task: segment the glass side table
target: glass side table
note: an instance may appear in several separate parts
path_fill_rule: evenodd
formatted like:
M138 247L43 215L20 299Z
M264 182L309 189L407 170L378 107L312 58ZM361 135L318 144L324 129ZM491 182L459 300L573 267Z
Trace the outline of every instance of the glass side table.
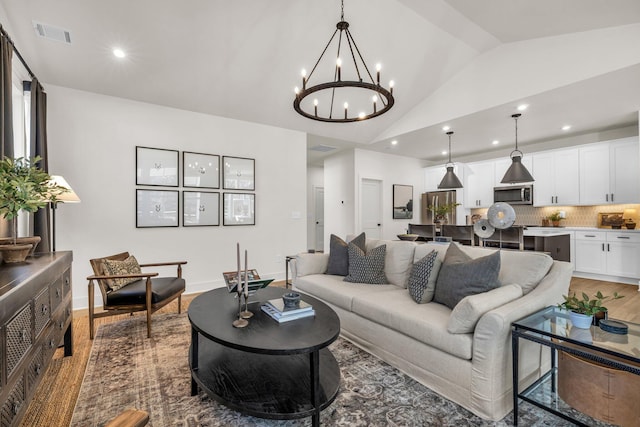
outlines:
M609 333L594 325L587 329L574 328L566 311L556 307L547 307L512 324L513 388L513 424L518 425L518 404L521 399L566 420L570 421L580 426L604 425L589 416L573 408L563 401L558 390L559 379L558 351L570 355L580 363L584 363L597 369L608 370L617 370L624 381L639 380L633 374L640 376L640 325L624 321L628 328L628 333L624 335ZM523 391L518 391L519 367L518 369L519 343L521 339L535 342L550 348L551 369ZM606 422L617 422L613 416L608 415L597 418ZM610 404L606 400L616 399L613 395L606 395L604 404ZM615 376L610 371L604 378ZM567 369L565 380L572 373ZM572 390L565 385L564 391ZM593 401L593 406L600 403Z

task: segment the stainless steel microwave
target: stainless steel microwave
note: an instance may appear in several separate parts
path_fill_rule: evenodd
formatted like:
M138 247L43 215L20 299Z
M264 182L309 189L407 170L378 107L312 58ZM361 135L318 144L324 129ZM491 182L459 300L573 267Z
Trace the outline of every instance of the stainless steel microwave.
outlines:
M499 202L503 202L516 205L533 205L533 185L523 185L520 186L494 187L494 203Z

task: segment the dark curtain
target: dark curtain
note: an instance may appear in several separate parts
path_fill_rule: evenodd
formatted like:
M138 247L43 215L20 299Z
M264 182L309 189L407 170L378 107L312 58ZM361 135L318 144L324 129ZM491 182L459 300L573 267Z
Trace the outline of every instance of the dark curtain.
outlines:
M46 103L47 105L46 93L35 77L31 83L31 108L30 149L31 157L40 156L42 159L39 165L42 169L48 172L48 156L47 143L46 120ZM51 250L50 239L50 206L48 205L44 208L40 209L34 214L33 231L34 235L40 236L42 240L37 248L38 252L48 252Z
M9 157L13 158L14 153L12 102L12 62L13 48L7 37L0 33L0 130L0 158ZM11 223L0 216L0 237L6 237L11 236Z

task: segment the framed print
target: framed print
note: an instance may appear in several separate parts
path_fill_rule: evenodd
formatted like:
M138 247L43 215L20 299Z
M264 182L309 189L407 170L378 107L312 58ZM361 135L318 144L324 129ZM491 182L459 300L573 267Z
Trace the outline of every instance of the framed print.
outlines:
M183 226L219 226L219 211L220 197L219 193L211 192L183 191Z
M188 152L183 152L183 187L192 187L218 189L220 186L219 156L207 154Z
M142 190L138 189L136 192L136 228L155 227L178 227L179 198L177 190Z
M176 150L160 149L136 146L136 185L164 186L169 187L178 187L178 164L179 152Z
M393 219L413 219L413 186L409 185L401 185L393 184Z
M235 193L224 193L223 202L223 225L255 225L255 194Z
M255 190L255 159L224 156L223 159L223 188L226 189L249 190Z

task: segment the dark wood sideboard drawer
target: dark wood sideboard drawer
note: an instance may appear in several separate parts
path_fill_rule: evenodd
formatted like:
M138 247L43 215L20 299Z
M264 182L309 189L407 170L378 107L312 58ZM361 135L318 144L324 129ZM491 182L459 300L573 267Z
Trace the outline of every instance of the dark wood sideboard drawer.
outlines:
M32 343L32 338L31 334L32 328L32 315L31 304L27 304L7 325L6 330L6 347L7 375L10 379L14 369L30 348Z
M51 312L50 308L49 295L49 289L46 288L36 297L34 307L35 329L35 336L38 337L42 331L49 321Z
M25 401L24 380L22 376L20 377L13 387L9 392L0 412L0 425L4 427L12 425L13 421L23 408Z
M61 277L56 280L49 286L49 290L51 307L51 311L53 314L63 299L63 277Z

